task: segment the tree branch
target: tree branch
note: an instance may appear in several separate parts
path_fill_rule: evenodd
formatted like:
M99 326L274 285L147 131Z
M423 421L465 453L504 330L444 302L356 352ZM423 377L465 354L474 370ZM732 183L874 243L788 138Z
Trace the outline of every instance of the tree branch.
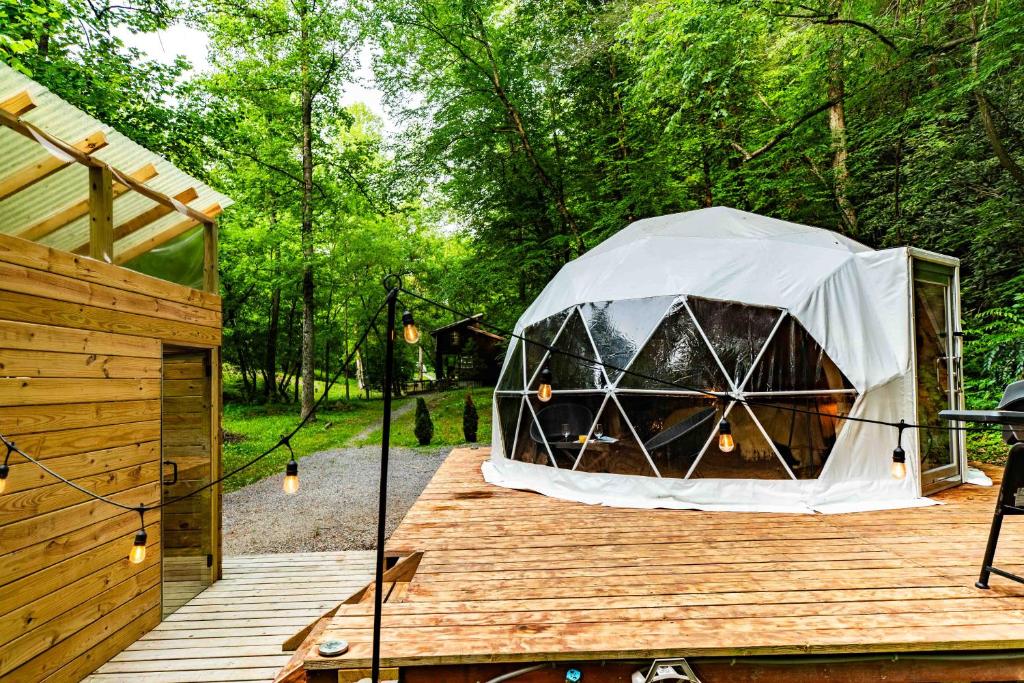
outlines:
M794 122L771 138L768 142L755 150L749 152L734 140L730 145L741 154L744 162L752 160L768 152L792 134L802 125L815 116L836 105L839 100L831 99L806 112Z

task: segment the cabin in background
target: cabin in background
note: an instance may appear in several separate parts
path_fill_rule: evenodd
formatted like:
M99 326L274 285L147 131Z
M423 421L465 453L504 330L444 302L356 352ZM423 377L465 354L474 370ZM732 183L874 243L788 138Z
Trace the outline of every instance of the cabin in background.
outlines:
M497 381L500 371L505 347L504 338L482 329L480 323L483 314L478 314L431 331L431 335L435 338L435 363L436 375L438 383L463 386L474 385L493 386Z
M221 301L218 295L216 215L232 201L20 74L0 64L0 433L34 458L83 487L129 506L153 505L188 492L220 476ZM128 554L140 525L139 514L87 496L14 454L0 505L0 682L81 680L218 577L221 561L219 485L144 517L149 544L144 562L129 564Z

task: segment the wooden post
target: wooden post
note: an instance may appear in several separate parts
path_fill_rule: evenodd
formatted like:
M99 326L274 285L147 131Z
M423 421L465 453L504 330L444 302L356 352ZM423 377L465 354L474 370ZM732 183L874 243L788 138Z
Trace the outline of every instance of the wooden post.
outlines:
M109 263L113 263L113 188L112 173L109 166L89 166L89 205L90 227L89 254L91 258Z
M219 294L218 251L218 227L216 222L204 224L204 290L214 294Z

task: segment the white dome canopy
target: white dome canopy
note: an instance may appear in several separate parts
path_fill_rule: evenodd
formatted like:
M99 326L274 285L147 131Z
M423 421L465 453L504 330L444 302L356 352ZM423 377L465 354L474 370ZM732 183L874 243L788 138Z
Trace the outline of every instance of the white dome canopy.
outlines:
M560 270L519 320L514 331L536 344L511 342L495 397L493 452L484 474L493 483L586 502L645 507L795 511L865 509L923 504L915 480L891 480L888 467L895 429L839 419L843 414L893 421L914 416L910 375L909 250L875 251L837 233L719 207L637 221ZM738 443L728 455L717 449L717 423L725 415ZM545 403L537 395L541 365L552 370L553 398ZM717 401L702 392L728 393L733 400Z

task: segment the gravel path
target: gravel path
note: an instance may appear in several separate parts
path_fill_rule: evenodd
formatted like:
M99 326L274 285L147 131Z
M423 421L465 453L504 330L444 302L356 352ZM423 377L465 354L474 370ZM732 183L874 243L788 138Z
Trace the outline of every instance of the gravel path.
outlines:
M285 496L281 490L283 475L273 476L225 495L223 501L224 554L228 555L373 549L375 545L380 453L379 445L359 448L344 448L317 453L299 460L301 489L296 496ZM389 484L387 530L389 536L426 485L450 450L446 447L432 453L422 453L409 449L392 447L389 465Z

